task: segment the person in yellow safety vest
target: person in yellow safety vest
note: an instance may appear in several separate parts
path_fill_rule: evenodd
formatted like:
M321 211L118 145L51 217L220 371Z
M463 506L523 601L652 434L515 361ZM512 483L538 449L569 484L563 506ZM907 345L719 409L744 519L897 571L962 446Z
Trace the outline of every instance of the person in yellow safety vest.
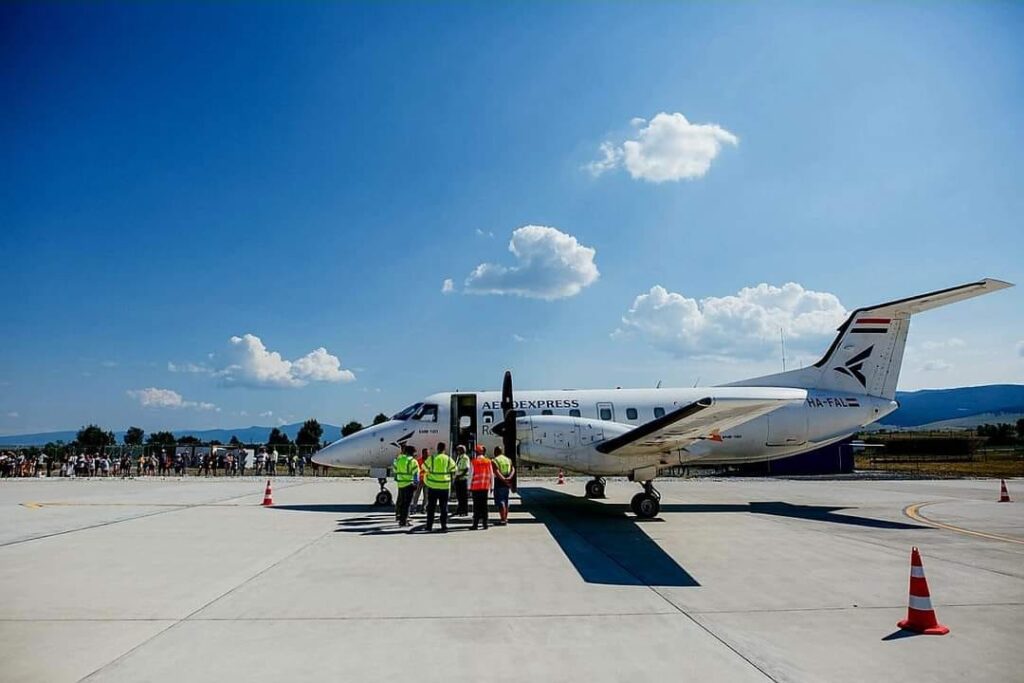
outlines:
M493 462L495 474L494 487L494 500L499 512L500 520L499 525L507 525L509 502L509 492L512 481L515 475L515 470L510 459L504 455L500 447L496 447L494 451L495 455Z
M427 513L426 528L427 532L432 532L434 518L438 505L440 505L440 523L442 532L447 532L448 508L449 496L453 475L457 469L455 463L445 451L446 445L442 442L437 444L437 453L429 457L424 461L425 483L427 490Z
M468 491L470 468L471 464L464 445L458 445L456 449L456 469L454 481L454 490L457 501L457 507L453 516L466 516L468 513Z
M395 481L398 488L398 495L396 505L396 515L399 527L409 526L408 517L413 494L419 474L419 465L415 458L415 448L406 445L395 459L392 465Z
M476 447L476 456L472 461L472 477L470 485L470 489L473 501L473 520L471 530L477 530L481 522L484 530L488 529L488 496L493 483L493 468L491 460L486 457L486 447L479 444Z

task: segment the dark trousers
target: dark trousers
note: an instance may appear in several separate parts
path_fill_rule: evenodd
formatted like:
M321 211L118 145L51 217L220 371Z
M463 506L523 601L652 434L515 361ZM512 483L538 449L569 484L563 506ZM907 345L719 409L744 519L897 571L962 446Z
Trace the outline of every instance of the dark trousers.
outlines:
M457 508L455 514L464 516L468 514L468 478L464 477L454 479L454 488L457 501Z
M431 532L432 528L436 509L440 505L440 523L442 531L447 529L448 513L449 489L437 489L426 487L427 495L427 511L426 530Z
M473 508L473 518L472 525L475 529L481 522L484 529L488 529L488 496L489 492L486 490L472 490Z
M398 489L398 495L396 505L397 518L400 525L404 526L408 521L409 511L415 486L411 484Z

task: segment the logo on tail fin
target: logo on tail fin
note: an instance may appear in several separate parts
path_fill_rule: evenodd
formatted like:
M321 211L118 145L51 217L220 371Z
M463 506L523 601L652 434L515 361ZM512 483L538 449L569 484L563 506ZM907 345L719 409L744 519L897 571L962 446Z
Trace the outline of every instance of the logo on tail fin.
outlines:
M833 369L838 372L855 378L862 386L866 388L866 379L861 370L864 364L871 354L873 350L873 346L871 346L849 359L843 366L835 367Z

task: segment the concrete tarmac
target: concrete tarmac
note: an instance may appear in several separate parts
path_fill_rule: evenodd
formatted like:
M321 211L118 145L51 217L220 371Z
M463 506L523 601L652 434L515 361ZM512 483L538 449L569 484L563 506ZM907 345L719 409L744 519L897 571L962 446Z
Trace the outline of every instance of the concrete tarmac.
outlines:
M453 520L449 534L408 533L395 527L393 512L369 505L378 486L371 480L276 478L273 509L261 508L264 479L6 480L0 483L0 681L362 681L728 680L732 681L1013 680L1024 666L1024 503L998 504L998 481L709 479L660 482L663 512L657 520L637 521L627 510L636 485L611 480L606 501L583 500L584 479L524 481L508 526L470 532L467 520ZM937 617L952 629L945 637L909 635L894 626L906 613L910 547L920 547ZM1009 481L1011 496L1024 496L1024 481Z

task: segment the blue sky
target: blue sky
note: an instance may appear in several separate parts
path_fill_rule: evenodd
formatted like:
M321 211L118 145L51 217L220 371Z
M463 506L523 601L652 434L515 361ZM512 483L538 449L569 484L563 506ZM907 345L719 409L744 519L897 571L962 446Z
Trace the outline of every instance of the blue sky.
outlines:
M686 385L729 381L780 368L779 327L786 331L789 363L811 362L827 345L835 318L852 308L990 276L1024 282L1024 125L1024 8L1013 3L797 4L759 3L264 4L253 5L3 5L0 14L0 251L4 268L0 346L0 433L35 432L97 422L109 428L243 426L315 418L334 423L392 412L434 390L498 387L503 369L512 367L521 388ZM1019 287L915 318L901 389L1024 381L1024 289Z

